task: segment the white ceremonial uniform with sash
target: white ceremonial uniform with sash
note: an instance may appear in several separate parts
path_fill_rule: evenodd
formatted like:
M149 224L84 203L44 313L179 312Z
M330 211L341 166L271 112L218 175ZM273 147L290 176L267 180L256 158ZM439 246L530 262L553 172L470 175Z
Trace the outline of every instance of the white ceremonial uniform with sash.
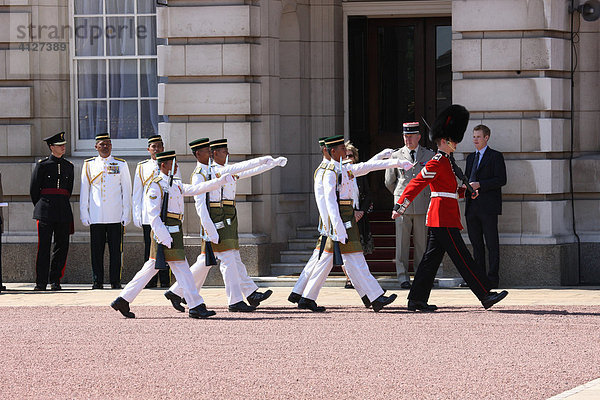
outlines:
M153 235L153 249L149 258L141 269L121 292L120 297L131 303L157 272L155 268L156 242L163 244L167 247L165 251L165 257L179 284L183 289L184 297L189 307L193 308L204 302L194 284L194 280L184 253L183 244L183 235L181 231L181 223L184 211L184 196L191 196L200 195L220 187L233 177L227 176L194 185L183 184L180 179L174 179L173 185L169 188L169 177L162 173L158 177L153 179L147 188L145 198L146 206ZM161 219L160 214L162 202L162 197L168 192L168 212L166 224Z

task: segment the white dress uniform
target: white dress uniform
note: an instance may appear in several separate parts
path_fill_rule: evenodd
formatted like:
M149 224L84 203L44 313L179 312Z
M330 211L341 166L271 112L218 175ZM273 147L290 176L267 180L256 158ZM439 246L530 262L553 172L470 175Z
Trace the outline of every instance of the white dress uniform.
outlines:
M314 174L314 186L315 198L319 215L319 232L321 236L318 241L315 249L291 292L301 295L303 293L310 278L313 274L318 261L319 261L320 241L326 235L330 228L324 189L323 182L323 178L326 168L331 162L324 158ZM393 150L389 149L385 149L370 159L370 161L381 160L387 158L392 154ZM358 292L362 297L365 293Z
M172 187L169 188L169 178L161 172L160 179L153 179L147 190L144 199L153 232L158 242L170 248L173 243L171 235L172 227L167 228L160 217L160 213L162 202L162 195L168 191L169 198L168 209L168 214L183 216L184 210L184 196L190 196L201 195L211 190L217 189L227 182L233 182L233 177L229 175L223 175L219 178L193 185L182 184L180 179L174 179ZM194 284L194 280L187 261L184 256L182 260L167 260L183 292L183 296L191 309L204 302ZM148 282L157 272L155 268L155 259L149 258L142 268L127 285L119 296L130 303L135 299Z
M130 221L131 209L131 178L127 164L125 160L111 156L104 158L98 156L84 161L81 178L80 203L80 217L83 225L90 226L90 237L91 259L94 288L101 288L104 282L104 267L103 262L105 245L108 241L110 282L113 288L120 288L122 261L122 251L123 229Z
M340 167L340 162L331 161L323 177L323 186L328 216L331 226L330 228L337 237L340 243L346 243L348 238L345 225L339 213L338 194L339 189L339 199L351 201L353 192L353 182L355 177L365 175L372 171L396 167L411 168L412 164L405 161L396 159L380 160L372 159L366 162L354 164L345 164ZM367 297L372 302L385 292L370 272L361 248L360 251L349 253L341 253L347 273L359 295ZM315 266L303 292L302 297L315 301L319 292L333 266L333 254L325 251ZM337 184L338 176L341 176L341 184Z

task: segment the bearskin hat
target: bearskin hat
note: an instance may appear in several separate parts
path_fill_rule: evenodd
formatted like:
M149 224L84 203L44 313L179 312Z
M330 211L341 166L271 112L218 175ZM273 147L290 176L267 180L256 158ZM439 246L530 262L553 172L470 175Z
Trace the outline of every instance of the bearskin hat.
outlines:
M469 111L462 105L455 104L450 106L441 112L436 119L430 131L430 138L433 142L439 139L449 139L457 143L461 142L463 138L469 119Z

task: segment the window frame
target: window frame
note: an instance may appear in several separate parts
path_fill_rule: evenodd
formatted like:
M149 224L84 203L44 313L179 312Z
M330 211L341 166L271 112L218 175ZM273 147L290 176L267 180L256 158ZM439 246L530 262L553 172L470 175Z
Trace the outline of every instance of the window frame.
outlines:
M155 97L142 97L141 93L142 89L140 82L141 74L141 60L155 60L158 69L158 54L150 55L137 55L139 45L137 36L138 22L139 17L157 17L157 13L137 13L137 1L134 1L134 14L107 14L105 6L106 0L102 0L102 14L75 14L75 0L69 0L69 21L72 27L75 28L75 18L102 18L105 30L107 18L123 17L134 18L136 35L135 40L135 54L123 56L107 56L107 41L105 36L103 40L104 56L77 56L75 52L75 38L73 28L69 42L69 64L71 69L70 78L71 131L72 149L72 154L78 156L96 155L95 139L79 139L79 104L78 67L79 60L104 60L105 68L106 90L105 97L85 99L91 101L104 101L106 105L107 129L110 133L110 102L116 100L124 100L137 101L138 122L137 132L140 137L141 129L142 101L158 101L158 89ZM115 98L110 97L110 82L109 64L111 60L136 60L137 97ZM113 155L125 154L132 155L147 155L147 139L142 137L127 139L112 139L113 147Z

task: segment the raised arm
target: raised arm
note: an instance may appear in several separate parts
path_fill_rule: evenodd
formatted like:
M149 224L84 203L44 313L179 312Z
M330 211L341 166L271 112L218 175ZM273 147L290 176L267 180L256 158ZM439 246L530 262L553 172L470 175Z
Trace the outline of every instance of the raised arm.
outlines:
M393 159L381 160L376 160L370 159L369 161L355 164L349 164L345 167L350 170L356 176L360 176L368 174L370 172L390 168L402 168L406 170L412 168L413 164L408 161L394 158Z
M226 165L224 166L219 166L219 172L222 173L238 174L246 170L254 168L263 165L267 164L273 160L273 158L269 156L265 156L261 157L258 157L248 160Z
M218 189L222 186L227 183L233 183L235 180L233 176L227 173L226 174L222 174L220 178L212 179L208 181L204 182L200 182L194 185L182 184L183 194L185 196L194 196Z

